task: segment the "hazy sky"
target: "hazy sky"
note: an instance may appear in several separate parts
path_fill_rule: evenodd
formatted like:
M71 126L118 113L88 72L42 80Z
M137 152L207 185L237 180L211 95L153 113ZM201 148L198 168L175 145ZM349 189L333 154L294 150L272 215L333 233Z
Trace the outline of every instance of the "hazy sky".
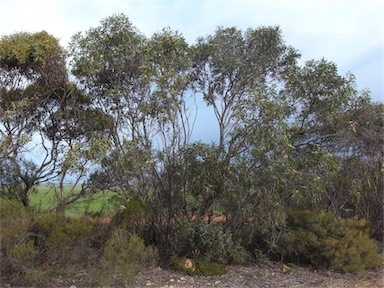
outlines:
M20 31L33 32L45 30L60 39L65 47L73 34L99 25L100 20L115 13L124 13L138 29L149 37L154 33L167 26L182 33L189 42L193 43L197 37L213 33L217 26L235 26L240 29L265 25L280 25L286 43L294 47L302 53L302 62L311 59L319 59L323 57L336 63L342 76L349 71L356 75L359 89L369 88L375 100L384 101L383 90L384 66L383 37L384 5L382 1L362 0L336 1L298 1L216 0L152 0L133 1L117 0L45 0L0 0L0 35L5 35Z
M189 42L193 43L197 37L213 33L217 26L235 26L242 29L264 25L280 25L285 41L301 52L303 61L310 59L319 59L323 57L336 63L342 75L349 71L356 75L359 88L370 88L374 99L383 101L383 40L384 5L379 1L361 0L339 1L266 1L196 0L140 1L106 0L102 1L90 0L49 0L45 1L33 0L0 0L0 34L5 35L22 31L33 32L45 30L60 39L65 47L73 34L99 25L100 20L115 13L125 13L140 31L149 36L167 26L182 33Z

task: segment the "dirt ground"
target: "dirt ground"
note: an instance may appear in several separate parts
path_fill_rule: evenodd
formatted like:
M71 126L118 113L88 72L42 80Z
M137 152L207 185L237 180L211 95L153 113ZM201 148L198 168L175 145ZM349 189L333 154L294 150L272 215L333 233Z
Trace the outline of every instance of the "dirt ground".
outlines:
M327 271L319 271L303 267L289 265L289 271L283 271L283 267L281 263L265 262L266 263L249 266L229 266L227 275L220 276L189 276L179 272L172 270L157 268L142 269L128 284L120 287L147 288L193 288L218 287L243 288L247 287L274 288L278 287L297 288L384 288L384 271L380 270L360 273L361 274L344 274ZM92 284L92 276L83 271L80 271L71 277L57 277L41 283L33 287L79 288L82 287L100 287L96 284ZM20 285L4 283L0 283L0 288L20 287Z
M283 270L282 264L278 263L269 262L261 264L245 267L239 266L230 266L228 274L221 276L197 276L191 277L175 271L158 268L149 269L138 274L130 285L130 287L182 288L203 287L231 287L235 288L242 287L286 287L293 288L297 287L308 288L321 288L325 287L334 288L380 288L384 287L384 271L382 270L361 273L357 275L343 274L326 271L317 271L302 267L290 266L289 272Z

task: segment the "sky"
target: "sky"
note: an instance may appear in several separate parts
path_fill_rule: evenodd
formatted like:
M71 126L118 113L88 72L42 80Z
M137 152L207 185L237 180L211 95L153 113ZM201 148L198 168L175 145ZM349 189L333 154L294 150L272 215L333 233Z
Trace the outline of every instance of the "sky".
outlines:
M0 0L0 37L17 32L36 32L44 30L60 39L60 43L65 47L76 32L85 31L92 27L97 27L101 20L116 13L124 13L137 29L148 37L166 27L179 31L191 45L198 37L213 34L218 26L230 27L235 26L239 29L256 28L260 26L280 26L286 44L291 45L301 53L301 64L308 60L324 58L337 64L341 76L349 72L356 76L358 90L369 89L374 101L384 102L383 88L384 70L384 1L372 0L351 0L347 1L313 0L302 1L282 0L259 1L255 0L144 0L97 0Z
M45 0L0 0L0 36L7 35L17 32L35 32L44 30L60 39L61 44L66 47L72 35L80 31L85 31L92 27L98 26L101 20L115 13L124 13L138 29L148 37L165 27L169 27L182 33L189 43L194 43L197 37L212 34L218 26L230 27L235 26L240 29L255 28L260 26L277 25L281 28L284 40L300 52L302 61L325 58L338 64L340 74L351 72L356 76L359 89L369 88L375 101L384 101L383 88L384 53L383 49L384 35L384 1L364 0L335 1L323 0L292 1L272 0L268 1L246 0L140 0Z

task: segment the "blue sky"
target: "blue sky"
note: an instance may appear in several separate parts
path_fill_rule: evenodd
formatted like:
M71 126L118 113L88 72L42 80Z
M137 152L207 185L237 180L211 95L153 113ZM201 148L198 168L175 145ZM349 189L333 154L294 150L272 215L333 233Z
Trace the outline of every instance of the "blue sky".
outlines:
M66 46L72 35L79 31L84 31L99 24L100 20L115 13L125 13L135 26L148 37L167 26L182 33L189 43L193 43L197 37L213 33L217 26L235 26L240 29L265 25L280 25L286 43L294 47L301 52L303 62L310 59L319 59L323 57L336 63L342 76L349 71L356 75L359 89L369 88L375 101L383 101L383 80L384 60L383 53L384 30L383 26L384 16L384 5L382 1L362 0L336 1L290 1L272 0L268 1L246 0L178 0L159 1L144 0L140 1L110 0L49 0L45 1L35 0L0 0L0 36L22 31L32 32L45 30L60 39L62 45Z

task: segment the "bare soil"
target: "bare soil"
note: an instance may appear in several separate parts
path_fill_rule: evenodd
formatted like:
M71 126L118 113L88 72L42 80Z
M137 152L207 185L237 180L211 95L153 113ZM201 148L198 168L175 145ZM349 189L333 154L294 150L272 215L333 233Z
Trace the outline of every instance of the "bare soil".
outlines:
M189 276L171 269L153 268L142 269L129 283L120 287L149 288L188 288L221 287L240 288L251 287L274 288L278 287L297 288L384 288L384 271L380 270L364 272L359 274L344 274L327 271L320 271L308 268L289 265L288 267L278 263L268 261L261 264L257 264L250 266L229 266L227 275L220 276ZM74 288L87 287L91 288L100 286L94 283L93 276L84 271L79 271L68 277L64 277L60 276L53 279L47 279L34 287L62 287ZM8 288L21 286L16 284L0 283L0 287Z
M267 262L247 267L241 266L232 266L228 267L228 274L221 276L190 276L171 270L166 270L159 268L154 268L143 271L136 275L129 287L150 287L173 288L210 287L231 287L235 288L242 287L287 287L292 288L296 287L309 288L321 288L325 287L334 288L380 288L384 287L384 275L383 270L372 271L359 274L343 274L327 271L318 271L303 267L289 266L289 271L283 268L282 263Z

